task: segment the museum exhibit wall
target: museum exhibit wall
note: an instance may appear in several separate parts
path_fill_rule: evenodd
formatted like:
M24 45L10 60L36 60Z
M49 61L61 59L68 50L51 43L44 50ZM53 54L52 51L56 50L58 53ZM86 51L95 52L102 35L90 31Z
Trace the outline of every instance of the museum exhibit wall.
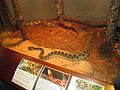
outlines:
M110 6L111 0L83 0L85 1L81 0L63 0L64 10L65 17L66 16L68 16L81 19L90 20L94 21L97 20L97 21L100 20L106 20L108 18ZM21 8L22 14L26 22L27 21L37 19L48 19L56 17L56 11L55 0L34 0L36 1L32 0L18 0ZM6 0L8 6L10 10L10 11L14 17L14 15L12 7L11 2L10 0Z
M44 19L48 19L56 17L56 9L55 5L54 0L34 0L36 1L32 0L18 0L20 5L22 15L23 15L25 21L28 21L38 19L42 19L40 18ZM8 6L13 16L14 16L13 9L11 5L11 4L10 0L6 0Z
M64 12L66 16L71 16L77 18L88 20L106 20L108 18L110 6L111 0L83 0L85 1L81 0L64 0Z

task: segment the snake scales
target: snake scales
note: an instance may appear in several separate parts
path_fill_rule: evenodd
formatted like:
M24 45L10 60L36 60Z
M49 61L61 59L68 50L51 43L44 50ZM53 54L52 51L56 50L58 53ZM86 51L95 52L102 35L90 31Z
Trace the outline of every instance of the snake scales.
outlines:
M66 29L72 30L72 31L76 32L76 30L73 26L72 28L71 25L66 25L65 23L58 21L53 21L55 22L48 20L33 20L35 21L25 22L24 23L25 26L34 25L38 25L39 24L44 25L48 27L56 27L54 26L59 27Z
M44 55L44 49L42 48L38 48L31 46L28 47L28 50L32 51L33 50L37 50L41 52L39 55L39 59L43 60L47 60L51 58L58 57L66 59L70 61L80 61L85 59L89 56L90 52L93 39L93 35L91 33L90 37L91 36L86 42L85 49L84 51L77 54L72 54L61 51L55 51L51 52L46 55Z

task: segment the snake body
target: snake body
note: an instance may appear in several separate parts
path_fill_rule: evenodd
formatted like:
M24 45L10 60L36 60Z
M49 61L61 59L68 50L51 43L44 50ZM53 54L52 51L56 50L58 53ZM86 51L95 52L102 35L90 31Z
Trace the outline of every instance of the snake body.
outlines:
M38 48L31 46L28 47L28 50L32 51L33 50L37 50L41 52L39 55L39 59L43 60L47 60L51 58L58 57L63 58L70 61L80 61L86 59L90 54L91 46L93 39L92 38L88 38L91 40L88 40L86 44L85 49L84 51L77 54L73 54L67 53L63 51L55 51L51 52L46 55L44 55L44 49L42 48Z
M28 47L29 50L37 50L41 51L40 56L39 54L39 59L46 60L47 60L53 57L58 57L66 59L72 61L79 61L85 59L89 54L89 50L85 50L84 52L77 54L71 54L60 51L57 51L51 52L48 54L44 56L44 49L42 48L36 48L32 46Z
M44 25L48 27L60 27L66 29L72 30L72 31L76 32L76 29L70 25L66 25L65 23L58 21L53 21L55 22L48 20L33 20L35 21L25 22L24 21L24 25L27 26L32 25L30 26L34 25L38 25L39 24Z

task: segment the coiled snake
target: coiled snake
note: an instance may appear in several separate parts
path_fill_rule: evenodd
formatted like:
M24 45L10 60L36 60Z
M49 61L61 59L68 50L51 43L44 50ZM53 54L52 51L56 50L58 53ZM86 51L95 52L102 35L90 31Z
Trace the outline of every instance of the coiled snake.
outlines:
M43 60L47 60L54 57L58 57L63 58L70 61L80 61L85 59L89 56L90 52L93 39L93 35L91 33L90 37L91 36L86 43L85 48L85 50L84 51L77 54L72 54L61 51L55 51L51 52L46 55L44 55L44 49L42 48L36 48L32 46L30 46L29 45L28 50L32 51L33 50L38 50L42 53L39 54L39 59Z

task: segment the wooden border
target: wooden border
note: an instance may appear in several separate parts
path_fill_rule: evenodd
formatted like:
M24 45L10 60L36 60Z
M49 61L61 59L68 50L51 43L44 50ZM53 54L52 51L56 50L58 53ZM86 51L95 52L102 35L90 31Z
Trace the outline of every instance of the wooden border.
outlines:
M1 73L0 78L0 79L4 79L3 80L8 82L9 83L11 82L12 78L17 67L20 62L23 58L25 58L29 60L34 61L34 62L42 64L42 65L50 67L55 69L69 74L73 76L76 76L87 80L92 81L94 82L105 86L106 82L104 82L100 80L94 78L86 75L84 75L75 71L70 70L59 66L57 66L53 64L51 64L47 62L40 60L34 58L23 54L21 54L15 51L2 47L0 47L0 63L1 61L0 66L0 72L2 72L4 73ZM10 70L12 71L9 71Z

